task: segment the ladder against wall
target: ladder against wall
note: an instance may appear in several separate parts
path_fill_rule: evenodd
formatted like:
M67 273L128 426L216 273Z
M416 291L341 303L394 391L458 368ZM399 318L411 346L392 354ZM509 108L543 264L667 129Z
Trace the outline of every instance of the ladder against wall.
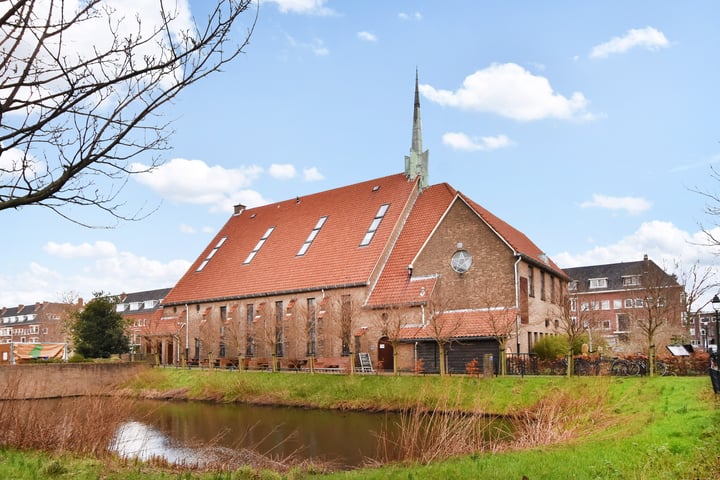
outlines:
M358 355L359 365L356 370L359 372L374 372L371 361L369 353L365 352L359 352Z

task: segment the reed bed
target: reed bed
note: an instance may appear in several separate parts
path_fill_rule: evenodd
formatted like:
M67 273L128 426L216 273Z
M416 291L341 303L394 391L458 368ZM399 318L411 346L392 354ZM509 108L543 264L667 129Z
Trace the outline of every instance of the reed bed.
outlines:
M561 390L542 398L534 405L518 408L509 414L501 416L485 414L479 411L469 413L455 409L449 396L439 400L432 408L417 404L403 410L394 429L388 428L378 434L378 459L368 461L368 465L396 462L404 464L430 464L458 456L518 450L567 442L594 433L610 424L611 418L606 411L607 390L588 395L575 395Z

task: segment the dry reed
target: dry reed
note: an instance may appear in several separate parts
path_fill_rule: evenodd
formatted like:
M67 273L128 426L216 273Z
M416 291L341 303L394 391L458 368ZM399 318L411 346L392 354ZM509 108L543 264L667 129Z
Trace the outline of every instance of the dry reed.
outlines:
M71 399L4 400L0 402L0 429L3 433L0 437L0 445L20 449L33 449L63 453L68 452L100 456L108 454L108 447L119 425L127 419L130 407L128 401L102 396L88 398L83 403L83 408L76 408ZM15 394L20 388L20 379L5 384L5 397L18 398Z
M377 464L393 462L426 464L461 455L532 448L538 446L570 441L609 426L609 417L605 411L607 390L581 395L573 395L566 392L552 392L541 399L533 406L520 408L506 416L493 416L464 412L451 408L451 403L446 399L441 400L431 409L417 405L402 412L395 428L387 428L378 434L379 451L376 460L369 460L367 464Z

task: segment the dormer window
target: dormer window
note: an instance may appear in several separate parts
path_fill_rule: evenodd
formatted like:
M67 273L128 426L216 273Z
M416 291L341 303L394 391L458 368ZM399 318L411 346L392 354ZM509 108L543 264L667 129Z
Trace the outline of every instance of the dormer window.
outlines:
M589 279L589 288L592 289L607 288L607 278L591 278L593 279Z
M369 245L373 238L377 230L389 207L389 204L385 204L380 206L366 233L361 241L360 246L365 246Z
M627 287L632 286L639 286L640 284L640 276L638 275L633 275L629 276L623 276L622 279L623 286Z
M571 291L577 291L578 283L578 281L576 280L572 280L574 281L569 282L568 286L568 290Z
M262 247L273 231L275 227L271 227L267 229L267 230L250 253L243 263L245 265L251 262Z
M314 240L327 219L327 216L322 216L318 221L313 229L308 236L306 240L301 247L296 256L303 256L307 251Z

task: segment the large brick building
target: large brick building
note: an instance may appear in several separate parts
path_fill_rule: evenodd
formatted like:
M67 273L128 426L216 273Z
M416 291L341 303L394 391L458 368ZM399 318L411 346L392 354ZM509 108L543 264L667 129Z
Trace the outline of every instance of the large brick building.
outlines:
M578 320L582 322L595 342L604 344L616 352L634 353L648 350L648 333L652 333L654 345L662 351L664 346L686 335L688 329L683 325L684 305L684 290L675 277L666 272L645 255L642 260L637 261L569 268L563 269L570 278L569 291L571 302L571 310Z
M351 353L367 353L376 366L413 370L419 363L426 372L440 370L441 346L446 350L446 365L450 371L464 371L466 364L474 359L482 362L483 353L497 353L500 345L514 352L528 352L539 337L553 333L553 320L567 287L567 277L528 237L446 183L428 185L428 151L423 152L417 79L410 155L405 158L405 172L250 209L238 205L231 217L163 301L163 319L174 319L180 326L172 351L187 351L190 360L244 358L251 366L277 361L280 366L304 365L312 358L320 365L348 367Z

